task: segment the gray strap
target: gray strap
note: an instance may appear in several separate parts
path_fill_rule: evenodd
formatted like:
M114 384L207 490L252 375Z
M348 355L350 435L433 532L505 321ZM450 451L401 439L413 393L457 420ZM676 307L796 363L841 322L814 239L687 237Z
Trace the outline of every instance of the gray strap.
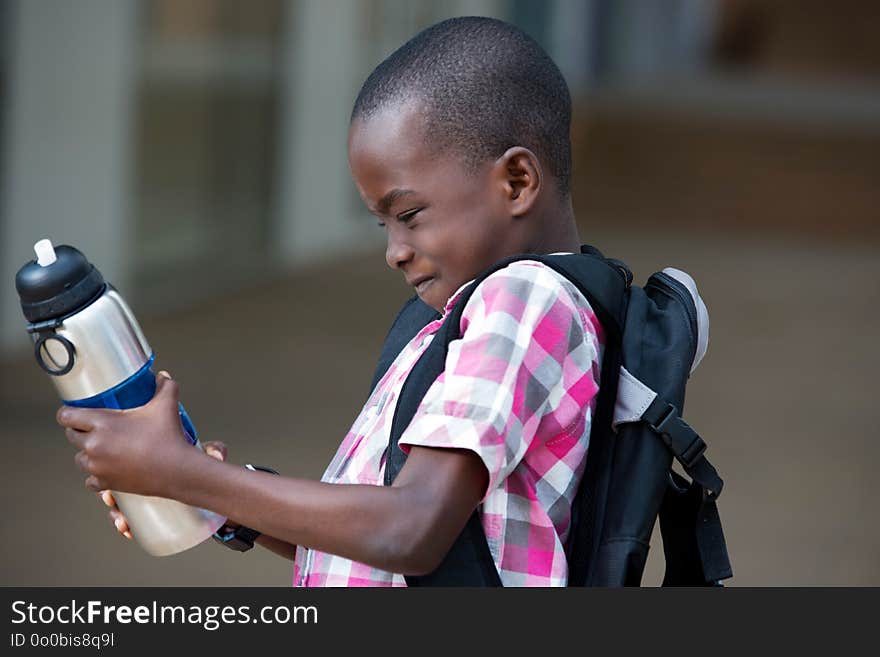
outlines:
M617 396L612 424L612 428L616 431L619 424L638 422L657 396L657 394L634 376L625 368L621 367L619 376Z

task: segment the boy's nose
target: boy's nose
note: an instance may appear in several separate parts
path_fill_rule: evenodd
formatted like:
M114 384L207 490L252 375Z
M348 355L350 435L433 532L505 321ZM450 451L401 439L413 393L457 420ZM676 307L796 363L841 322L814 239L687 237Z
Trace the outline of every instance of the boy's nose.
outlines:
M389 267L393 269L399 269L405 264L411 260L413 256L413 251L411 247L404 242L393 238L389 236L386 252L386 261Z

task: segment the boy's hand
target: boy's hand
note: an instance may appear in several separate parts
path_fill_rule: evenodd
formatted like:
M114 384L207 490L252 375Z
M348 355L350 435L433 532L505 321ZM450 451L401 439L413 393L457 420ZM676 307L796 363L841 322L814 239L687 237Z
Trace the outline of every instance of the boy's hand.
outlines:
M64 427L67 438L79 450L74 461L88 476L85 482L86 487L96 492L107 489L163 497L167 497L176 472L192 459L201 457L188 441L181 425L178 407L178 386L166 372L160 372L156 377L156 391L152 400L142 407L125 410L79 408L64 406L57 412L57 421Z
M99 497L110 509L108 516L115 526L118 532L126 538L132 540L133 536L126 519L122 513L118 508L112 493L110 490L104 490L98 493ZM217 441L208 441L201 446L208 455L221 461L225 461L227 457L227 448L224 443Z

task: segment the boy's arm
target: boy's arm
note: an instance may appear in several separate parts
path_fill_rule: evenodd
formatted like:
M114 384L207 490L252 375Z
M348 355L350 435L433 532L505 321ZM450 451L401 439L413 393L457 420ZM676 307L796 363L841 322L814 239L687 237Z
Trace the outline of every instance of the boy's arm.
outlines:
M119 509L111 490L103 490L97 495L109 508L109 518L121 535L130 540L133 538L126 517ZM262 534L255 539L255 543L288 560L295 560L296 546L273 537ZM208 441L202 445L204 453L220 461L227 461L227 449L224 443L216 441ZM233 526L237 523L232 522Z
M179 463L175 484L166 495L192 505L212 509L278 539L346 557L384 570L406 574L425 574L437 567L483 496L488 478L483 462L473 453L457 450L414 448L393 486L332 484L252 472L197 456Z
M223 463L191 447L183 436L177 409L177 385L166 375L158 375L155 398L144 407L123 411L63 407L57 414L69 440L80 450L74 460L87 473L86 486L93 490L109 489L172 498L197 507L207 508L291 545L301 545L346 557L381 569L406 574L427 574L438 565L484 495L488 480L486 468L473 451L414 447L393 486L331 484L279 476Z
M268 535L262 534L255 539L255 543L269 550L277 555L290 561L294 561L296 550L296 545L288 543Z

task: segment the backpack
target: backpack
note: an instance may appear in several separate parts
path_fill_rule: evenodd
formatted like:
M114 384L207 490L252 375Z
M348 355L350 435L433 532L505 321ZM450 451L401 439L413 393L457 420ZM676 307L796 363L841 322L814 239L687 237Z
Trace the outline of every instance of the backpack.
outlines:
M395 409L386 457L385 485L391 485L407 459L397 443L433 382L444 370L449 343L460 338L460 317L473 291L490 274L518 260L540 261L570 280L588 300L606 332L598 396L592 424L585 470L572 507L572 521L566 551L569 567L569 586L639 586L642 578L653 528L659 515L666 565L663 586L720 586L732 573L716 503L724 484L705 456L705 442L681 417L687 380L705 353L708 342L708 314L691 276L671 268L653 274L642 288L632 284L632 274L622 262L604 257L595 247L583 246L580 254L512 256L501 261L482 273L467 287L406 379ZM501 586L501 582L476 510L437 569L424 576L405 576L408 586ZM372 384L373 389L401 350L425 325L441 316L414 296L402 308L386 336ZM672 470L673 458L682 466L690 481Z

